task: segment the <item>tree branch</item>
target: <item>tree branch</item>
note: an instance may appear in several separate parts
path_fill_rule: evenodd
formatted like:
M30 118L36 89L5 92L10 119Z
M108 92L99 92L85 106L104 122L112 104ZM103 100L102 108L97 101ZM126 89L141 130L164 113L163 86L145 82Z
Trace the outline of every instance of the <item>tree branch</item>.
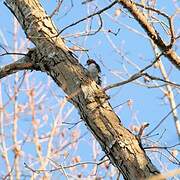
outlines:
M0 79L4 77L17 72L17 71L24 70L33 70L32 65L32 63L22 62L17 61L17 62L7 65L2 68L0 68Z
M26 55L15 62L12 63L0 68L0 79L1 79L7 76L17 72L21 70L40 70L40 68L37 63L36 65L34 62L36 61L35 57L37 57L36 54L36 52L32 50L30 50ZM2 55L16 55L18 54L23 55L25 54L19 53L7 53Z
M180 70L180 58L172 48L172 47L174 40L171 40L171 41L170 45L166 45L164 41L162 39L159 34L153 26L149 23L147 18L146 17L137 7L136 3L131 0L118 0L118 1L123 7L127 9L138 22L144 30L145 30L148 35L158 47L171 62L173 64ZM173 36L172 29L172 20L171 18L169 22L170 24L170 31L172 34Z

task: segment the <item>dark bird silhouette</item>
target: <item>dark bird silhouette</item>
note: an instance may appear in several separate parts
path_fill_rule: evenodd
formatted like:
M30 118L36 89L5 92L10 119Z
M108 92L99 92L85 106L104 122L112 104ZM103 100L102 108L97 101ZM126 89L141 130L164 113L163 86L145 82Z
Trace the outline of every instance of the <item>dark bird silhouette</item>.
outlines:
M100 84L102 83L100 74L101 72L100 66L92 59L88 59L87 62L88 68L87 69L90 76L98 85L102 85Z

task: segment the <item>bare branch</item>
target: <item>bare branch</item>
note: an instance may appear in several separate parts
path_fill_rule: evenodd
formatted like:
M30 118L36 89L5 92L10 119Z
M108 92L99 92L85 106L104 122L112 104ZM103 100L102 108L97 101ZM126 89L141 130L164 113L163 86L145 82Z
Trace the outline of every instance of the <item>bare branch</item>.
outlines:
M180 106L180 104L179 104L173 109L162 119L160 121L150 132L145 135L148 136L151 134L153 133L151 132L154 132L164 121L172 112Z
M45 172L50 172L66 169L68 169L73 167L80 166L85 164L96 165L98 166L104 163L105 162L109 161L109 159L102 160L97 162L91 161L80 162L78 163L65 166L63 166L60 164L59 164L53 160L49 158L50 161L57 166L55 169L44 170L42 169L35 169L31 168L28 164L27 166L27 163L24 163L25 167L26 168L33 172L33 173L37 173L38 174L42 172L42 173Z
M156 12L156 13L161 15L168 19L169 19L169 16L165 13L157 9L147 6L144 5L139 3L135 3L136 5L147 10L150 10Z
M156 58L152 63L141 70L130 77L129 79L118 83L112 84L104 88L104 91L106 91L112 88L116 87L121 86L128 83L133 81L143 76L144 75L144 71L148 69L154 65L159 59L162 55L162 52L160 55L156 57Z
M175 147L180 146L180 143L177 144L169 146L154 146L144 147L144 149L154 149L152 148L156 149L154 148L161 149L170 149Z
M82 4L86 4L91 2L95 0L86 0L82 2Z
M26 54L25 53L13 52L8 52L1 44L0 47L1 48L6 52L1 54L0 55L0 56L11 55L21 55L25 56Z
M173 83L173 82L162 79L161 78L150 75L148 73L144 73L143 76L145 76L152 80L155 80L163 82L168 84L169 85L179 88L180 88L180 84Z
M138 135L139 140L143 134L143 133L146 127L147 128L149 125L149 123L144 123L146 124L142 124L140 127L140 129Z
M80 22L84 22L83 21L88 19L94 16L102 14L103 12L109 9L114 6L117 2L118 1L115 1L108 6L102 9L97 12L94 13L90 15L75 22L67 26L60 31L57 36L61 34L61 33L67 29L80 23Z
M138 9L136 4L133 1L129 0L118 0L119 3L131 13L141 26L146 32L148 35L158 47L171 62L172 63L179 69L180 69L180 58L172 48L171 50L172 44L175 41L173 40L172 39L170 45L166 45L164 41L162 39L159 34L156 30L148 21L148 20L144 14ZM174 36L172 23L172 19L170 22L171 28L170 26L171 31L171 35Z
M0 69L0 79L9 75L18 72L16 71L25 70L34 70L33 68L33 64L30 62L23 62L21 58L20 60L15 62L16 63L9 64L1 68Z
M58 3L56 7L53 11L50 16L52 18L59 10L63 2L63 0L58 0Z
M36 63L36 62L39 58L40 59L44 58L40 55L38 55L38 52L36 48L32 48L34 49L29 49L28 53L23 57L18 60L17 61L0 68L0 79L2 79L4 77L17 72L17 71L24 70L34 70L39 71L43 68L40 67L40 63ZM7 53L4 55L9 55L9 52L5 52ZM10 53L10 54L14 55L14 54L16 55L17 53ZM22 53L20 53L20 55L25 55ZM19 56L19 53L18 54Z

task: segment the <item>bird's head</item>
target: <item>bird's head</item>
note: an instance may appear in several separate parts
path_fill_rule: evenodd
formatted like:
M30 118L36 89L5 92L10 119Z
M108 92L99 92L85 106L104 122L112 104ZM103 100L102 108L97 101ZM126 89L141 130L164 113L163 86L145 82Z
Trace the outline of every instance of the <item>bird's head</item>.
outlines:
M95 64L97 63L92 59L88 59L86 64L89 65L94 63Z

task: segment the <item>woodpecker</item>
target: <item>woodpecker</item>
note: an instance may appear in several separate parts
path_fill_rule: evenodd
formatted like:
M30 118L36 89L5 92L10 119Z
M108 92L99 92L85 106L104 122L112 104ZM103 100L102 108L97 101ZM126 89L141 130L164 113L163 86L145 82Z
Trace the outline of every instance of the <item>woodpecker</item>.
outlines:
M100 75L101 71L100 66L92 59L88 59L87 62L88 68L87 69L90 76L98 85L101 85L101 81L102 83Z

